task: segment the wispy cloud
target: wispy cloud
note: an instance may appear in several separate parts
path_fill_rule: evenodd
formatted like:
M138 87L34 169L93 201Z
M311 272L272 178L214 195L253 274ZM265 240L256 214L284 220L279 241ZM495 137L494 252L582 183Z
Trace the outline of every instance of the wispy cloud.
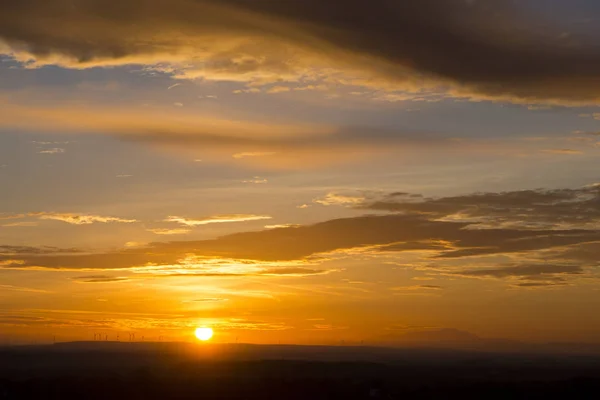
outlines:
M274 225L265 225L264 228L267 229L275 229L284 228L297 227L301 225L293 224L276 224Z
M96 223L133 223L138 221L134 219L126 219L117 217L113 217L94 215L85 214L63 213L38 213L40 214L33 213L32 215L36 215L39 219L46 220L55 220L77 225L86 225Z
M542 150L542 152L550 154L567 155L576 155L583 154L583 152L579 150L569 149L564 148L566 149L548 149Z
M219 302L228 301L228 299L226 298L219 298L216 297L212 298L203 298L191 300L193 302L206 303Z
M349 206L358 205L365 201L365 197L346 195L334 193L328 193L325 197L313 200L314 202L322 205L328 206L335 205ZM301 208L306 208L305 206Z
M272 94L274 94L288 92L292 89L291 88L286 86L275 86L267 90L267 93Z
M25 221L21 222L17 222L6 224L0 225L3 227L31 227L38 226L38 223L36 222L28 222Z
M165 222L175 222L183 225L190 226L198 226L217 223L226 223L243 222L270 219L273 217L264 215L243 214L226 214L222 215L218 215L197 219L193 219L176 216L170 216L165 219Z
M249 157L261 157L268 156L276 154L275 152L240 152L242 153L237 153L232 156L233 158L237 159L241 159Z
M396 287L392 288L392 290L397 291L415 291L428 290L432 290L436 291L445 289L441 286L435 285L413 285L411 286L406 286Z
M154 228L152 229L146 229L150 232L159 235L181 235L190 233L191 231L190 229L180 228L171 229L165 228Z
M49 149L41 150L37 153L42 154L59 154L64 153L67 151L63 148L51 148Z
M14 214L0 213L0 220L8 220L25 218L28 215L24 214Z
M0 289L10 291L24 292L35 293L52 293L46 290L24 287L9 285L0 285Z
M262 178L258 176L255 176L253 179L245 180L242 182L245 183L260 184L264 184L268 183L268 180L266 178Z
M124 282L130 280L125 277L121 277L105 275L91 275L89 276L84 276L72 278L74 281L82 283L107 283Z
M5 126L34 130L42 129L78 132L103 132L130 141L175 149L191 159L197 158L200 150L205 162L223 162L256 164L272 168L317 168L323 165L342 163L355 163L359 159L385 154L408 153L426 146L429 151L446 151L449 147L468 154L475 145L478 151L498 152L510 146L509 142L500 147L496 144L490 147L472 138L469 143L456 141L438 134L392 129L328 125L302 122L283 124L266 121L234 121L205 114L187 113L183 110L145 109L122 109L108 107L64 106L45 107L11 103L0 99L0 118Z

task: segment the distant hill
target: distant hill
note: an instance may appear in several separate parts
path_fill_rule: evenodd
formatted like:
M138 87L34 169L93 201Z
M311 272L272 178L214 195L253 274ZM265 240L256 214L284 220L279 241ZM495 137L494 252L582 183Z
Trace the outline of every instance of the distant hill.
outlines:
M396 332L374 338L370 342L386 347L446 349L477 351L534 354L577 354L586 355L593 354L600 355L600 344L564 343L531 343L514 340L490 338L483 338L468 332L450 328L438 329L411 330Z

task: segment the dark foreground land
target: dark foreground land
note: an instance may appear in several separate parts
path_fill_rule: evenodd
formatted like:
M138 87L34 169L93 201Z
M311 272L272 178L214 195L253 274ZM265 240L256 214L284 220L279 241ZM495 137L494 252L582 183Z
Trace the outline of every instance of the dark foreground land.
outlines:
M262 346L244 345L201 345L154 343L79 342L42 346L0 348L0 399L308 399L555 399L600 399L600 356L575 355L505 354L448 350L406 349L393 349L370 347Z

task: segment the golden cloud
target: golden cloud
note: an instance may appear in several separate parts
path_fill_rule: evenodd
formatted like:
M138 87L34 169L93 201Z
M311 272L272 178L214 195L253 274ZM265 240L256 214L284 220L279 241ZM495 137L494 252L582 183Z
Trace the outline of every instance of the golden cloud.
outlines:
M417 93L434 90L450 96L531 103L596 104L598 100L600 55L596 46L584 37L564 36L562 27L551 25L541 16L523 10L514 3L498 0L479 2L423 0L390 2L385 0L373 0L368 3L358 0L331 1L311 0L276 2L265 0L131 0L127 1L57 0L50 3L44 0L3 0L0 21L1 51L27 63L29 67L51 64L74 68L139 64L168 72L179 78L197 78L243 82L254 86L298 81L303 87L316 86L324 82Z
M175 216L169 216L163 221L168 222L175 222L183 225L190 226L198 226L217 223L229 223L240 222L255 221L260 220L271 219L272 217L264 215L240 214L227 214L223 215L217 215L209 217L198 219L189 219L181 217Z

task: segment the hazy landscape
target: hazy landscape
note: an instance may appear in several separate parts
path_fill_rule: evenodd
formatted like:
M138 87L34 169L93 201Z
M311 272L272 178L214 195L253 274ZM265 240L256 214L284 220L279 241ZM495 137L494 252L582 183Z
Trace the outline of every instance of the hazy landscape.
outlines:
M562 396L593 399L600 387L600 356L552 354L512 353L494 353L479 351L427 349L401 349L397 348L223 344L82 342L50 345L1 348L0 353L0 392L7 398L135 398L180 398L235 399L271 398L310 399L340 399L461 398L526 399Z

